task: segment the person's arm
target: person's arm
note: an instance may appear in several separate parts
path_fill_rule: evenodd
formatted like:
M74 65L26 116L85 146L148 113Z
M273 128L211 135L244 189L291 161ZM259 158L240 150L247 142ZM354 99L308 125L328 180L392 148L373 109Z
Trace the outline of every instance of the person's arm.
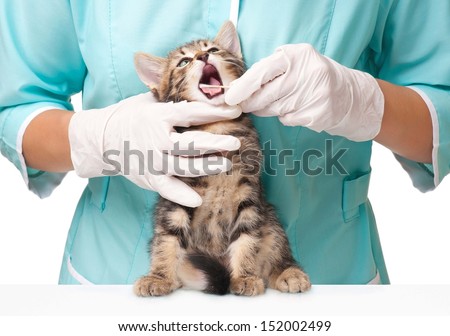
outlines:
M49 172L67 172L73 169L70 153L70 148L68 136L68 126L74 112L56 109L44 111L32 120L26 129L23 137L22 152L28 167Z
M385 102L385 108L382 121L382 125L379 133L374 140L401 156L410 160L425 163L431 163L432 159L433 138L433 131L430 113L427 106L418 93L409 88L392 84L382 80L377 80L383 93Z
M448 54L450 46L450 23L448 19L450 12L450 1L417 2L413 4L409 1L397 1L390 7L385 20L379 20L383 28L375 30L383 34L375 37L371 44L376 52L373 59L377 77L391 83L403 86L402 90L395 87L381 84L388 101L400 107L393 112L387 106L385 119L383 119L382 132L376 140L394 151L396 158L411 178L415 187L424 192L434 189L450 171L450 64ZM415 150L418 155L410 156L411 150ZM394 122L401 126L401 130L396 129ZM424 101L429 110L424 113ZM430 141L432 141L431 158L430 157ZM409 100L404 100L405 92ZM405 137L404 141L395 138Z
M0 152L15 165L20 172L28 188L40 197L47 197L62 180L65 174L56 172L69 170L67 164L48 170L36 170L31 168L44 166L35 164L36 156L41 156L43 162L51 162L44 154L47 146L60 146L62 141L59 135L61 122L56 119L45 127L40 126L50 110L73 110L70 97L82 90L87 70L80 49L72 15L72 9L69 1L43 0L29 1L19 0L17 1L0 1L0 72L2 76L0 87ZM37 150L32 158L29 143L36 148L43 145L42 151ZM33 136L38 130L41 138ZM23 154L24 148L27 152L27 160ZM33 164L27 166L27 161ZM56 157L60 156L57 152Z

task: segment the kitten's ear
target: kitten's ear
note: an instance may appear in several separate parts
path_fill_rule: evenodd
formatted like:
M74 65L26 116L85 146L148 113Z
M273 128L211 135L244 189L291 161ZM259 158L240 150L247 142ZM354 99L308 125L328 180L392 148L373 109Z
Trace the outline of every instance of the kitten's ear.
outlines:
M141 52L135 53L134 59L135 67L138 75L142 82L147 85L151 89L156 88L160 83L162 75L166 65L167 59L155 56Z
M239 57L242 57L239 38L236 29L234 25L231 21L226 21L222 26L214 40L214 42L218 44L224 48L228 51L234 54Z

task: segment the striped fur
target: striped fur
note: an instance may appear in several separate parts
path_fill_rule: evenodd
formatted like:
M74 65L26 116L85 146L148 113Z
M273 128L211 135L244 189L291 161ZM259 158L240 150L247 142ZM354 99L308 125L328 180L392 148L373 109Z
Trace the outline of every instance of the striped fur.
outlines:
M287 238L277 218L274 210L264 199L260 178L262 157L257 133L248 115L243 115L236 119L195 127L195 129L213 133L233 135L241 141L240 151L225 154L234 162L230 172L202 177L181 179L201 195L204 203L198 208L187 208L160 197L155 213L155 230L151 248L151 266L149 274L138 280L135 285L136 294L142 296L152 296L165 295L182 286L193 288L215 294L224 294L228 292L240 295L255 295L263 293L267 286L286 292L303 292L310 288L309 278L292 257ZM213 47L219 49L213 55L221 76L225 84L243 74L244 68L239 49L228 50L223 47L231 38L238 39L234 26L227 21L214 41L202 40L191 42L171 52L165 61L158 59L161 69L152 88L161 101L199 100L200 95L191 93L198 90L198 77L193 63L180 69L175 66L187 55L197 55ZM223 103L223 97L218 97L215 103ZM153 57L146 54L147 60Z

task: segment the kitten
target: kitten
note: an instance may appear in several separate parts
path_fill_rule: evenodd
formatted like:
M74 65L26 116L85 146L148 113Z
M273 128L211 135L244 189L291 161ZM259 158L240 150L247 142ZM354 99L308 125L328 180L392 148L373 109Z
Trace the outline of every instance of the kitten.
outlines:
M241 148L234 153L225 153L234 162L229 172L201 177L190 178L184 177L180 178L200 194L204 203L198 208L187 208L160 197L156 208L154 234L151 244L151 268L149 274L139 279L135 284L135 293L140 296L154 296L165 295L180 287L192 288L215 294L224 294L229 292L240 295L255 295L264 293L266 286L285 292L304 292L310 288L309 278L296 263L291 253L287 238L272 208L264 199L260 179L260 169L262 157L257 134L248 115L244 114L235 120L225 121L189 128L208 132L236 136L241 142ZM225 22L214 40L200 40L188 43L169 53L168 58L161 58L142 53L136 53L135 62L138 75L151 89L160 102L200 101L215 105L224 104L224 88L203 88L199 84L226 85L243 74L244 70L238 36L234 26L231 22ZM187 129L177 129L181 132Z

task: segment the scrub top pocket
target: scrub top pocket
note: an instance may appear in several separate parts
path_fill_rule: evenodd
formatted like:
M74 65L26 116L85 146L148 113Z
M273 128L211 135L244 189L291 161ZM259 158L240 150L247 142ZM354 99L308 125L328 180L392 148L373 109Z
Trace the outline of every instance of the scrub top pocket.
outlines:
M344 180L343 185L342 204L343 218L346 223L352 221L360 216L360 208L368 199L368 191L371 173L369 172L356 178Z
M108 192L109 185L110 179L109 177L100 177L96 178L89 179L88 187L92 194L91 198L90 203L95 206L101 211L105 210L106 206L106 200Z

